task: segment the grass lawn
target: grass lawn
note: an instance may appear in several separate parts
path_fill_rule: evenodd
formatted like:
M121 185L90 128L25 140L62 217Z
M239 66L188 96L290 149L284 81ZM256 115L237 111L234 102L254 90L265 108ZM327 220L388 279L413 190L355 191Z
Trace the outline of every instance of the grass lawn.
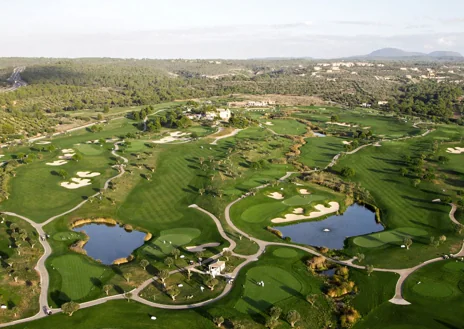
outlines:
M383 323L383 328L392 329L439 329L462 328L462 319L457 312L464 307L464 286L463 279L464 263L457 263L453 260L434 263L426 266L413 273L405 282L404 287L404 297L413 304L406 307L386 303L381 305L375 309L356 326L353 328L360 329L365 329L374 327L380 323Z
M430 182L423 181L419 187L413 187L410 177L400 175L399 169L405 165L404 160L405 154L415 155L425 149L421 142L412 140L405 142L384 142L381 147L367 147L356 153L342 158L334 168L335 172L346 166L352 168L357 172L353 179L370 191L377 205L381 211L381 219L387 230L381 235L382 239L375 238L378 234L362 238L357 237L355 243L348 243L352 247L349 253L363 252L366 256L366 262L379 266L394 268L402 268L416 265L425 260L435 257L442 252L448 252L451 246L457 242L454 236L453 227L448 215L450 208L447 204L432 203L432 199L440 198L443 194L439 187ZM414 230L406 232L412 236L414 243L412 247L412 253L398 247L398 232L389 232L389 230L398 229L404 230L404 228L410 228ZM429 242L429 236L437 237L444 233L448 238L447 242L438 248L430 247ZM358 243L368 246L368 248L359 248ZM382 245L373 249L374 245L379 245L382 240ZM383 244L389 240L394 244ZM415 236L418 232L421 236Z
M272 123L272 125L266 126L274 131L278 134L295 135L301 135L305 133L306 131L306 125L303 124L295 120L289 119L272 119L274 120L269 120L267 121Z
M106 271L109 276L109 270L104 266L91 261L84 256L76 254L68 254L52 258L51 257L50 266L51 270L50 275L53 279L49 288L51 297L56 304L59 304L59 301L63 302L71 300L76 301L82 300L91 293L91 290L95 288L97 280L101 282Z
M306 139L306 143L301 149L301 154L298 160L305 165L311 168L324 168L330 163L334 156L341 152L346 151L342 142L346 140L338 137L328 136L327 137L309 138Z

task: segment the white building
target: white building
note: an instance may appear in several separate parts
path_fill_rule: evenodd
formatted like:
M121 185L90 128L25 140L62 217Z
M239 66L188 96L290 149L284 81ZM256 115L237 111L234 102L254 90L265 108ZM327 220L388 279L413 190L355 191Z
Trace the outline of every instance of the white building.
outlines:
M225 262L223 261L217 261L209 265L209 272L212 277L214 277L221 274L221 272L225 270Z
M229 120L231 117L231 111L228 109L218 109L216 110L218 114L220 119L224 121L229 121Z
M388 103L388 101L378 101L378 105L381 106L389 104Z

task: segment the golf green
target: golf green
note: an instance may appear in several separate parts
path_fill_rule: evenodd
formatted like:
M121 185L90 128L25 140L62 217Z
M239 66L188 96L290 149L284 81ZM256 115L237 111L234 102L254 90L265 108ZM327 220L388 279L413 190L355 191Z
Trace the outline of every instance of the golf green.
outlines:
M243 313L249 314L267 311L273 305L281 301L299 294L302 288L302 286L298 279L292 274L282 269L270 266L259 266L251 269L247 272L244 293L243 297L235 304L235 309ZM262 281L264 282L264 286L263 286L257 284Z
M274 249L273 255L274 255L281 258L293 258L297 256L298 256L298 252L296 250L289 248L279 248L275 250Z
M250 207L243 212L241 216L244 221L251 223L258 223L264 221L264 220L275 216L286 209L286 206L279 202L275 202L273 203L264 203L255 205Z
M297 195L283 201L282 202L287 205L292 206L306 205L314 201L324 200L327 199L323 196L310 194L312 195L304 195L306 196Z
M425 281L420 284L417 284L413 287L413 291L416 293L426 297L443 298L452 296L455 289L448 284L443 282L429 281Z
M57 241L74 240L79 238L80 237L79 233L78 233L70 231L68 232L59 232L53 235L53 239Z
M418 228L405 227L393 230L376 233L364 236L356 237L353 241L357 246L368 248L372 248L379 247L386 244L402 242L405 237L409 236L414 237L425 236L428 234L425 230Z
M61 277L61 287L60 292L71 300L78 300L83 298L89 294L94 285L92 279L101 277L105 271L105 266L94 264L87 260L84 256L73 254L67 254L53 259L51 263L52 267L52 271L58 271L58 273Z
M193 240L201 235L201 231L199 229L191 228L178 228L162 231L160 236L155 240L147 244L143 249L144 253L153 255L159 257L163 257L170 254L173 249L187 244Z
M79 144L81 145L76 145L75 148L80 152L85 155L97 155L101 154L106 150L105 147L106 146L100 146L100 144Z

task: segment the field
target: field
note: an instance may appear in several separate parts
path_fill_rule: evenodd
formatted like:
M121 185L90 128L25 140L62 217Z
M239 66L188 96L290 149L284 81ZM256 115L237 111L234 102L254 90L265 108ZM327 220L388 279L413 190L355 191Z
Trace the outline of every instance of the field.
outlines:
M272 125L266 126L274 131L278 134L299 135L303 135L306 131L306 126L303 124L295 120L273 119L275 120L270 120L268 121L272 123Z
M306 143L301 149L301 153L299 161L305 165L311 168L324 168L330 163L334 156L341 152L345 150L343 143L344 139L337 137L327 136L329 137L310 138L306 139Z
M460 328L462 324L460 317L456 315L456 310L461 309L464 305L464 298L463 277L464 263L452 260L444 262L440 262L425 266L410 276L405 283L405 298L413 304L405 307L389 304L382 305L376 309L354 328L368 329L378 322L387 323L386 329L405 329L410 328L433 329L437 328L439 329Z

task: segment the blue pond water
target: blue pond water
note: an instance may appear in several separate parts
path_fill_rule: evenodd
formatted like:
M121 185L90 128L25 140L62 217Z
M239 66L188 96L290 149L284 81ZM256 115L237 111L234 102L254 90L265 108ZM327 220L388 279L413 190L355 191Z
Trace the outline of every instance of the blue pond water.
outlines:
M121 227L117 226L111 226L103 224L97 224L94 223L74 228L73 231L80 232L84 231L90 237L84 248L89 256L97 260L101 260L102 263L109 265L116 259L126 257L130 255L132 251L143 245L144 241L145 233L137 231L128 232Z
M352 205L347 209L343 215L337 216L331 216L324 220L320 221L307 222L296 224L278 227L284 237L290 237L292 241L297 243L320 247L327 247L331 249L343 249L344 245L344 240L348 237L363 235L384 230L383 226L376 222L374 213L365 207L358 205Z

